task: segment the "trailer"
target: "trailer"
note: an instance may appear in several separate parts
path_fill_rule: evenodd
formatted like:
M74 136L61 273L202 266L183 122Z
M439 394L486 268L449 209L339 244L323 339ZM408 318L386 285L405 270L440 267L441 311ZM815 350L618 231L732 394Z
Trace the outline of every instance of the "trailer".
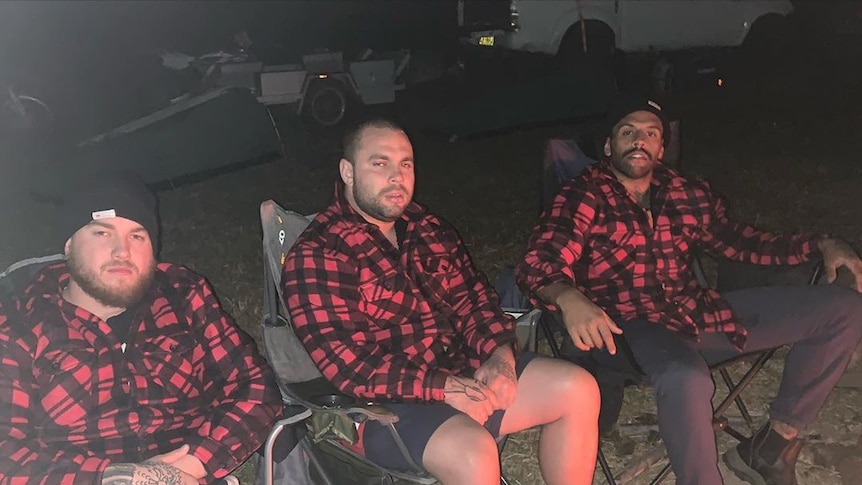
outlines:
M395 92L402 89L405 85L398 80L410 61L410 52L406 50L384 53L375 53L369 49L363 52L358 60L346 62L342 52L322 52L303 55L301 64L265 65L261 62L230 62L221 64L215 82L216 86L235 86L249 88L263 105L294 105L296 114L302 116L310 126L320 128L332 128L342 124L349 111L358 105L369 105L395 102Z

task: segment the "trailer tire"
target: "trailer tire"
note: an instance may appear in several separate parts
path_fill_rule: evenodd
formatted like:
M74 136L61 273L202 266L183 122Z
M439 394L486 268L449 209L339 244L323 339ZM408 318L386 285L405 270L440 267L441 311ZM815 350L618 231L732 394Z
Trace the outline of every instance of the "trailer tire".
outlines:
M309 86L303 102L303 117L310 126L321 129L330 129L339 126L346 118L349 110L350 98L343 83L333 79L316 80Z

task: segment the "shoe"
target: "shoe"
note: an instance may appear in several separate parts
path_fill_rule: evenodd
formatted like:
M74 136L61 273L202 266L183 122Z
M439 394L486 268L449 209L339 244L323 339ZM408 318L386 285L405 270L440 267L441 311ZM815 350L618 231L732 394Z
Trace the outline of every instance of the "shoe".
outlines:
M771 429L769 422L753 436L727 451L723 457L725 463L736 476L752 485L798 485L795 470L795 465L804 441L798 437L788 441Z

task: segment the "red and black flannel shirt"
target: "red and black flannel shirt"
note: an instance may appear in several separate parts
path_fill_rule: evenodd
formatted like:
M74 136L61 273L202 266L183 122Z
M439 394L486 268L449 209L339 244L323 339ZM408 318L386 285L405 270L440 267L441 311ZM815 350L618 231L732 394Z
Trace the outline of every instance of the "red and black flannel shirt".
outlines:
M317 216L290 251L284 264L282 283L287 306L298 336L325 377L345 393L368 399L412 401L443 401L445 380L450 375L471 375L485 359L501 346L515 346L515 321L501 311L499 300L485 277L475 269L456 231L415 203L410 204L397 225L406 226L398 249L374 225L365 221L344 199L342 185L338 184L334 203Z
M27 290L9 305L17 308L0 310L0 482L20 484L100 484L102 473L110 463L139 462L186 444L208 471L208 481L225 476L251 455L264 440L281 411L282 401L271 370L256 350L255 343L224 315L206 280L179 266L163 263L158 265L153 288L138 305L124 352L107 322L61 298L61 291L70 279L64 262L44 268Z
M743 349L747 333L728 304L716 291L699 286L691 266L692 250L697 249L717 257L764 265L792 265L804 262L817 250L817 235L779 236L728 220L723 200L712 193L706 182L687 180L671 169L660 165L656 167L650 189L654 223L651 228L647 215L615 177L606 162L600 162L565 184L534 230L525 257L516 269L518 285L538 304L537 291L553 283L562 282L572 283L614 320L645 319L697 340L699 330L725 333L737 348Z

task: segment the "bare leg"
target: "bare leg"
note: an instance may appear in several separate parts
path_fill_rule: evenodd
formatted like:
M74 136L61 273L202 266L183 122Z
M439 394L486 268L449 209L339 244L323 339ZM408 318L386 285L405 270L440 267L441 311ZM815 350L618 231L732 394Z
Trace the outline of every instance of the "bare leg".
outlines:
M447 420L433 433L425 448L423 456L423 465L427 471L445 485L499 485L500 477L499 458L497 444L487 429L465 414L459 414Z
M593 478L598 444L598 418L600 403L598 387L592 376L585 370L565 361L538 357L528 365L519 379L516 400L503 417L500 434L509 434L543 424L540 441L539 460L543 477L548 485L566 485L590 484Z

